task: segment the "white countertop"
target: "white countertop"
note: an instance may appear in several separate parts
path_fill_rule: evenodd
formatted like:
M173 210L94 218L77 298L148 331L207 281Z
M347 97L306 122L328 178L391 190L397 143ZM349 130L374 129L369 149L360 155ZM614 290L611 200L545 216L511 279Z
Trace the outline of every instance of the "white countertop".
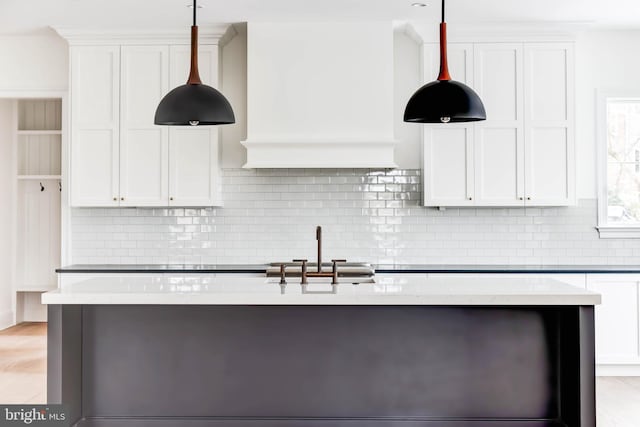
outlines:
M362 283L357 285L342 283L334 287L326 282L309 284L305 291L295 278L291 278L286 286L279 286L277 278L255 277L243 277L225 275L113 275L92 277L63 285L60 289L44 293L42 299L43 304L180 305L595 305L600 303L600 295L592 292L551 279L522 278L440 277L400 274L392 275L380 274L375 277L375 283Z

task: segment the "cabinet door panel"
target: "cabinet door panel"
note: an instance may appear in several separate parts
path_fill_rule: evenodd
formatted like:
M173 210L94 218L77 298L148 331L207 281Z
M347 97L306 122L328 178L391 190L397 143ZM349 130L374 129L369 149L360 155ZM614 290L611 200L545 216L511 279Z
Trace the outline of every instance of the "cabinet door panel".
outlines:
M210 128L199 127L195 129L172 128L170 134L170 150L169 189L171 206L220 206L218 187L218 145L215 131Z
M77 207L108 206L118 206L119 184L118 168L119 144L119 112L120 48L115 46L71 47L71 171L70 175L71 191L71 205Z
M566 121L570 119L569 112L571 85L569 81L569 70L572 65L570 45L554 43L525 45L525 60L527 85L526 89L527 101L527 117L533 121Z
M539 206L559 206L573 204L575 199L575 161L573 127L573 86L570 79L573 74L573 48L571 44L558 43L525 44L525 119L526 147L525 180L527 204Z
M527 141L526 162L527 175L526 179L528 204L539 205L562 203L571 197L569 192L570 188L567 166L570 158L570 149L568 141L566 128L548 128L540 127L530 130Z
M166 206L168 201L167 197L168 175L167 143L163 133L163 129L143 129L139 130L128 130L123 133L123 139L128 142L121 147L120 163L121 177L120 183L121 189L121 206Z
M596 346L596 354L597 362L605 364L610 363L616 364L633 363L640 363L638 321L639 323L639 289L638 285L640 278L626 275L587 275L587 288L602 295L602 303L595 310Z
M157 105L168 90L168 46L127 46L122 48L121 111L120 188L121 206L160 206L168 204L168 128L154 125L153 121Z
M118 175L119 165L118 160L119 148L115 142L119 139L114 135L115 131L109 130L76 130L74 134L74 141L72 149L72 205L78 207L103 206L118 206Z
M522 44L490 43L492 44L476 44L474 48L474 81L475 87L485 106L488 123L508 122L513 123L522 121L523 92L522 87Z
M169 138L169 193L171 206L221 206L219 187L219 162L218 127L175 127L170 129ZM172 88L184 84L189 72L190 47L186 45L178 45L170 47L170 80ZM199 71L203 83L214 87L218 87L218 47L214 45L200 45L199 50Z
M446 126L425 126L424 155L424 206L466 206L474 204L473 195L473 155L472 138L473 132L470 127L450 125Z
M524 146L519 129L512 128L484 127L478 127L474 150L475 154L475 186L477 203L482 205L515 206L523 205L523 192L524 184L521 176L523 168L523 150Z
M476 123L475 138L475 167L477 204L485 206L524 206L524 163L523 98L522 44L491 43L491 44L475 44L474 49L474 79L478 93L483 101L487 112L487 121Z

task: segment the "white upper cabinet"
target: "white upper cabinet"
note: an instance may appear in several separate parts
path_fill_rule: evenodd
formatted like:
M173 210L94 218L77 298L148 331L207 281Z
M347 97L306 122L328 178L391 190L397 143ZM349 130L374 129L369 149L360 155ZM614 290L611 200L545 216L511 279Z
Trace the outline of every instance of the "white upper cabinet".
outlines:
M219 157L217 138L213 133L217 131L204 127L197 127L193 129L186 129L174 128L170 129L169 176L169 206L221 206L220 198L218 168L211 165L218 165Z
M470 206L475 204L474 198L474 167L473 138L474 130L472 125L457 123L448 126L434 125L424 125L424 151L423 155L424 185L424 200L426 206ZM449 56L449 67L453 79L472 86L473 78L473 45L451 43L448 48ZM425 82L435 80L439 70L439 46L435 44L425 45L424 56L424 76Z
M445 206L449 205L464 206L470 206L475 203L473 199L474 177L473 172L474 168L473 159L473 127L455 124L446 128L429 126L425 129L424 140L424 157L425 161L424 172L424 198L426 206Z
M483 101L487 114L487 121L475 124L475 187L476 205L491 206L523 206L524 180L523 87L522 44L492 43L490 44L475 44L474 49L474 75L475 89Z
M573 49L570 43L539 43L525 46L525 132L525 150L526 196L529 203L539 206L568 205L574 203L575 192L574 127L573 123L574 99L573 77L574 71Z
M219 181L218 127L176 127L158 126L153 123L157 105L168 91L185 83L188 77L190 48L188 44L168 44L153 41L144 45L125 44L118 46L95 45L82 39L79 45L71 45L71 83L72 93L71 116L71 206L80 207L101 206L105 207L124 206L146 207L163 206L220 206ZM204 83L215 87L218 83L218 45L200 44L199 49L200 74Z
M121 50L120 143L120 206L161 206L167 204L168 196L168 127L154 125L154 113L161 99L167 93L169 84L169 50L167 46L123 46Z
M71 205L76 206L118 206L119 198L119 120L120 46L76 46L71 49L71 169L70 173L71 191Z
M487 120L463 125L425 125L424 148L424 176L425 184L424 205L429 206L559 206L574 204L575 195L573 124L573 44L564 42L532 43L496 43L450 44L452 78L466 83L478 93L486 108ZM425 69L436 75L438 53L436 44L424 44ZM440 165L447 154L447 160L448 169ZM462 192L460 182L465 182L466 188ZM425 81L433 78L426 75Z
M221 206L220 194L219 167L219 129L216 125L208 127L172 127L169 131L169 206ZM186 45L171 46L170 53L170 88L185 84L189 73L190 55L190 46ZM199 46L198 58L199 62L199 71L203 84L218 87L218 47L214 45Z

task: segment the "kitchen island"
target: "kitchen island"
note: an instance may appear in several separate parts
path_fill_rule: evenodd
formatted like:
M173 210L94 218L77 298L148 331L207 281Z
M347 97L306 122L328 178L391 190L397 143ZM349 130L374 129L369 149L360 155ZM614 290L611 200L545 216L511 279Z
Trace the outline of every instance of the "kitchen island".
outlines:
M600 303L599 295L549 279L432 278L410 275L379 275L370 283L311 283L304 287L292 280L284 286L275 279L247 275L114 274L75 281L42 296L49 313L48 402L65 404L70 417L78 426L105 427L125 426L350 427L378 426L383 427L510 427L595 427L593 305Z

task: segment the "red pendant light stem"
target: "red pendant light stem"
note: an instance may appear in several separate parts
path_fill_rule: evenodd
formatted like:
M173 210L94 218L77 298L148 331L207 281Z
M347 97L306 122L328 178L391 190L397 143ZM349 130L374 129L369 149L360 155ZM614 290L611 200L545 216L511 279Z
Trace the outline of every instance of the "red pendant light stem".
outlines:
M447 44L446 23L442 22L440 25L440 70L438 78L439 81L447 81L452 80L448 69L447 48Z
M187 84L202 84L199 74L198 65L198 27L195 25L191 27L191 58L190 73L188 79Z

